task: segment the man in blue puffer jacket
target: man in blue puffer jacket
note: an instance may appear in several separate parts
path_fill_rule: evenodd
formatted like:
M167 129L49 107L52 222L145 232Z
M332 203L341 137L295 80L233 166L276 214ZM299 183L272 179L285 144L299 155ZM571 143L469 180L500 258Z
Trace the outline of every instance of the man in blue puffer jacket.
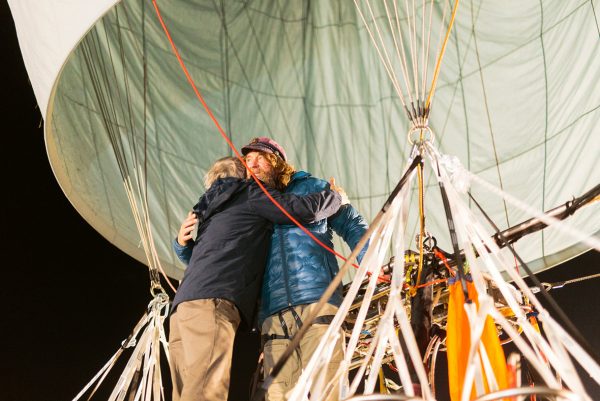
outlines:
M264 277L259 318L264 346L264 374L269 374L273 367L289 344L290 340L302 325L302 321L312 310L340 268L335 256L318 244L295 225L275 225ZM322 191L330 186L326 181L313 177L307 172L294 170L287 162L284 149L270 138L258 137L242 148L248 166L261 181L288 194L304 195ZM288 361L267 391L267 401L285 401L287 392L292 389L312 355L342 301L341 286L329 300L327 306L320 311L315 323L306 333L299 348ZM335 231L353 250L368 227L362 216L349 204L345 204L331 217L306 226L308 230L327 246L333 248L332 238ZM343 357L341 337L328 368L327 383L331 380ZM327 400L338 400L337 390L335 385ZM366 246L357 257L360 262L366 250Z

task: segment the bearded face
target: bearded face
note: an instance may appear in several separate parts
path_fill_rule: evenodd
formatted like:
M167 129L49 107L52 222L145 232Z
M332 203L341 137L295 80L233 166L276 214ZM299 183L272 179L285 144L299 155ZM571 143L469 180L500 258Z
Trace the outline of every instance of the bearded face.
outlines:
M256 176L259 179L265 184L272 187L274 186L274 170L273 166L270 161L266 156L264 152L253 151L246 154L245 159L247 165L250 171L252 171ZM251 177L249 171L247 175L249 179Z

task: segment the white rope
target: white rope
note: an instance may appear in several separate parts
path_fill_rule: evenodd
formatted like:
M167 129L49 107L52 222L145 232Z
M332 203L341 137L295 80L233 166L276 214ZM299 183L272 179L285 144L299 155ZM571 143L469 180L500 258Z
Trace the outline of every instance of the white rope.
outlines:
M437 55L435 58L440 57L442 50L443 36L446 17L448 9L450 4L450 0L444 1L444 7L443 9L439 35L435 54ZM431 103L428 105L430 109L432 103L435 91L435 88L432 82L432 87L430 88L430 92L427 97L431 99ZM424 122L424 126L428 126L428 118ZM435 71L434 73L434 79L435 77ZM459 0L454 0L457 1Z
M487 319L491 317L506 333L546 384L552 388L561 388L563 381L586 400L590 400L572 363L566 362L571 354L597 381L600 376L600 369L593 360L550 316L515 269L503 269L511 264L475 217L451 181L451 176L455 178L469 175L456 167L456 162L442 155L427 141L422 143L435 175L445 188L455 224L460 247L464 250L474 285L478 293L479 309L473 303L464 305L470 327L469 333L471 341L461 400L468 401L473 385L479 395L500 389L486 349L481 339ZM364 394L374 393L379 369L390 354L398 370L398 379L407 395L414 396L408 364L409 357L419 379L423 399L432 401L433 395L402 298L404 271L404 258L398 258L392 277L386 306L374 328L374 323L367 323L367 313L375 292L380 268L390 248L395 255L405 255L404 237L408 213L410 185L415 176L413 172L405 186L398 194L370 238L370 245L353 281L336 315L290 397L289 401L306 401L311 393L311 401L324 400L337 385L342 400L354 396L360 384L364 383ZM365 278L371 274L366 286L345 351L345 356L333 378L327 384L324 374L344 321ZM496 308L493 298L486 293L490 278L501 294L507 306L513 311L515 321L510 321ZM538 318L545 324L546 339L529 320L526 313L531 309L522 305L524 295L539 312ZM371 330L370 343L359 345L362 330ZM346 382L351 365L357 368L352 383ZM514 281L514 286L505 281L504 272ZM406 354L400 344L400 335L406 347ZM514 326L519 325L520 333Z
M430 49L430 43L432 27L433 7L433 0L430 0L429 27L427 37L426 56L425 56L423 72L423 79L421 99L424 101L425 99L425 89L427 80L428 72L429 53ZM422 125L427 125L426 121L422 120Z
M486 190L499 196L514 206L532 216L537 218L547 225L552 227L567 235L600 252L600 239L590 236L567 223L563 221L547 215L534 209L525 203L504 191L494 186L467 170L464 170L471 180L484 187Z
M600 368L574 341L552 319L517 272L512 269L505 270L518 287L540 313L540 320L550 322L545 325L548 341L531 325L504 279L498 266L510 266L510 261L505 260L498 247L489 237L481 225L477 222L465 203L461 200L448 178L444 163L440 162L441 179L445 184L452 210L455 215L455 220L458 233L462 241L461 245L465 251L473 279L479 293L482 294L481 289L485 285L480 264L483 264L517 318L519 324L533 347L524 346L520 336L494 308L488 310L506 331L550 387L559 388L560 384L555 378L552 371L545 361L548 360L555 371L570 387L578 392L586 393L572 364L568 360L565 348L595 377L600 377ZM432 156L432 165L443 159L430 145L427 152ZM474 246L479 256L476 259L472 246ZM559 331L564 334L560 336L554 334ZM465 385L471 386L465 379ZM474 375L471 371L469 379ZM472 174L471 179L476 180Z
M400 62L400 67L410 102L413 103L412 90L410 85L410 81L408 77L408 71L405 52L403 40L402 32L400 28L399 20L397 12L396 1L394 1L395 16L399 39L397 40L395 32L397 31L394 27L386 0L384 0L383 3L384 5L389 26L397 56ZM401 51L398 45L398 40L400 43Z
M78 401L95 383L97 388L115 365L117 360L126 348L133 348L132 353L126 365L110 395L107 401L123 401L127 395L134 391L134 401L161 401L165 399L160 372L160 360L161 344L168 359L168 346L163 324L169 312L168 296L159 293L148 305L148 310L136 325L129 338L125 340L119 349L90 381L75 397L72 401ZM131 388L137 371L141 372L140 380L136 388Z
M394 72L386 62L383 56L375 38L371 30L368 25L366 20L363 14L358 5L357 0L353 0L360 17L368 33L380 59L395 89L398 94L403 105L406 107L406 103L401 89L398 83Z
M411 25L411 13L409 9L409 1L405 0L406 12L407 17L408 29L409 33L410 53L412 64L415 93L419 94L418 75L418 60L416 46L417 48L416 40L416 19ZM412 0L413 8L413 19L417 18L414 14L414 0Z

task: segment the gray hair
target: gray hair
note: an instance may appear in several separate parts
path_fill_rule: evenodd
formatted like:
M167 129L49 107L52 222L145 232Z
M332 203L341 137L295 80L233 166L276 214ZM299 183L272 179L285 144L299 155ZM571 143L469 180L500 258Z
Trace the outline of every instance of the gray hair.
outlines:
M244 165L235 157L223 157L225 158L218 159L211 167L204 177L204 185L207 190L215 181L220 178L232 177L237 178L246 178L246 171Z

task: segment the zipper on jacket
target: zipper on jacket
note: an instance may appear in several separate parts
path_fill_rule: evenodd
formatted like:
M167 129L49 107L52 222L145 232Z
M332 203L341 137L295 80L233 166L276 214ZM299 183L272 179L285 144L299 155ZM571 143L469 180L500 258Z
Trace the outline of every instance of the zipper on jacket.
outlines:
M285 257L285 253L284 246L282 230L280 226L277 226L276 228L278 235L281 254L282 259L280 260L282 261L285 284L286 295L288 306L292 306L291 299L289 284L289 275L287 262Z

